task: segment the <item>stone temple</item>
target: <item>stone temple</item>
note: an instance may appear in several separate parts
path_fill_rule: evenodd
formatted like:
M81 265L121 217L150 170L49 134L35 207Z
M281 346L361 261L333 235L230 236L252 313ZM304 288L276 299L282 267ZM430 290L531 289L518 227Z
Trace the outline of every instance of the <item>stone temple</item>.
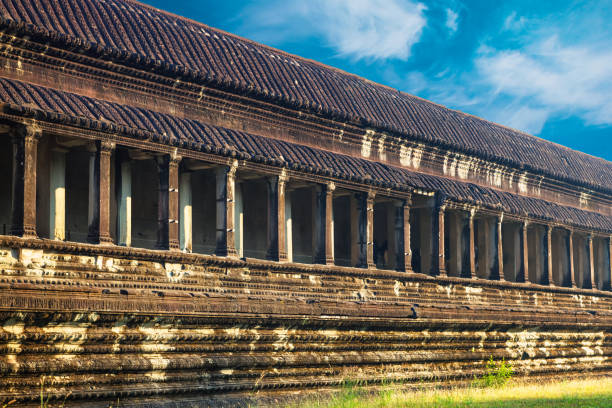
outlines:
M519 375L535 377L611 374L612 370L612 292L611 287L612 163L394 90L358 77L129 0L0 0L0 401L36 406L42 380L45 395L68 406L106 406L119 400L125 406L199 406L244 403L316 390L330 390L349 379L373 386L382 383L466 382L481 374L489 357L509 360Z

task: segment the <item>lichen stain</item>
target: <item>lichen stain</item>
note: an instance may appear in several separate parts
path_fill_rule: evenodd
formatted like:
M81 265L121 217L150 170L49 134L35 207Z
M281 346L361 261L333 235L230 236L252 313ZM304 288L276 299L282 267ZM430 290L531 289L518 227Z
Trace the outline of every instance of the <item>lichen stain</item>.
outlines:
M410 167L411 165L412 148L402 144L400 148L399 156L400 164L405 167Z
M414 148L412 156L412 167L416 169L420 168L420 166L422 158L424 151L424 145L420 144L418 146Z
M400 295L400 290L402 287L402 285L400 281L395 281L394 288L394 292L395 296L399 297Z
M387 135L383 133L379 138L378 141L378 155L380 160L382 161L386 161L387 157L386 158L385 145L385 141L387 137Z
M362 140L361 153L362 157L367 158L369 158L371 154L372 144L375 132L372 130L366 130Z
M525 172L519 176L518 183L518 188L519 192L523 193L527 193L528 189L527 177L527 173Z
M583 193L580 193L579 203L582 209L583 208L588 207L590 198L590 194L585 192L581 192Z

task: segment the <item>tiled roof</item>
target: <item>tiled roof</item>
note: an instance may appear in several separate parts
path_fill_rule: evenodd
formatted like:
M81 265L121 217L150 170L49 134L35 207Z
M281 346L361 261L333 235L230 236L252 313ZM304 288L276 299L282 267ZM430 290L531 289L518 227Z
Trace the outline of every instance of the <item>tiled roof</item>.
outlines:
M0 27L27 34L31 37L62 44L90 54L197 82L230 88L279 103L346 120L354 120L369 126L397 133L406 137L444 146L516 167L544 173L559 179L612 192L612 163L432 103L357 77L353 75L252 42L130 0L0 0Z
M520 196L446 178L412 172L405 169L346 155L338 154L305 146L205 124L198 121L105 101L13 80L0 78L0 102L3 102L2 112L13 115L29 117L44 121L121 134L130 137L258 162L280 167L400 190L411 190L416 189L438 193L443 197L459 202L469 203L514 214L540 218L593 229L612 232L612 217L571 207L565 207L542 200Z

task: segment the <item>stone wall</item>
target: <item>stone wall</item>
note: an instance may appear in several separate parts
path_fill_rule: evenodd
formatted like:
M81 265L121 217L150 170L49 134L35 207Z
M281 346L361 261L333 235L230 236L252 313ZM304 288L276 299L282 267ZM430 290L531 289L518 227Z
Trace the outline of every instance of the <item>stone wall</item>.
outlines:
M288 391L338 386L348 379L375 385L385 380L406 383L468 381L482 373L487 358L507 359L520 375L543 376L609 372L612 364L612 293L504 282L430 277L420 274L315 265L282 264L253 260L241 261L211 256L0 237L0 401L16 400L36 407L43 376L47 393L60 403L67 396L67 406L106 406L119 400L122 404L132 406L184 406L229 403L284 395Z

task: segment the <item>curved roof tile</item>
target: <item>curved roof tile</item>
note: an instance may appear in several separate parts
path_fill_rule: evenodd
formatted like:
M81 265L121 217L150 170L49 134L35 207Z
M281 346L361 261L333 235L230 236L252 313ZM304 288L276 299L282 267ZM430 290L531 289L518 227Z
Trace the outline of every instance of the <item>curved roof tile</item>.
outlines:
M149 140L217 154L242 158L311 173L328 175L338 178L383 186L394 189L431 191L458 202L469 203L518 215L558 221L591 229L612 232L612 217L571 207L567 207L538 199L520 196L442 177L412 172L406 169L292 143L209 125L202 122L92 98L0 77L0 102L4 103L2 109L5 113L36 118L40 120L110 132L119 132L130 137Z
M68 42L85 50L136 65L161 69L176 76L191 75L193 79L227 85L290 105L349 120L356 120L409 137L446 145L452 148L498 161L544 173L556 178L612 192L612 163L427 101L372 82L327 66L282 52L131 0L0 0L0 25L19 23L28 24L26 29L53 40Z

